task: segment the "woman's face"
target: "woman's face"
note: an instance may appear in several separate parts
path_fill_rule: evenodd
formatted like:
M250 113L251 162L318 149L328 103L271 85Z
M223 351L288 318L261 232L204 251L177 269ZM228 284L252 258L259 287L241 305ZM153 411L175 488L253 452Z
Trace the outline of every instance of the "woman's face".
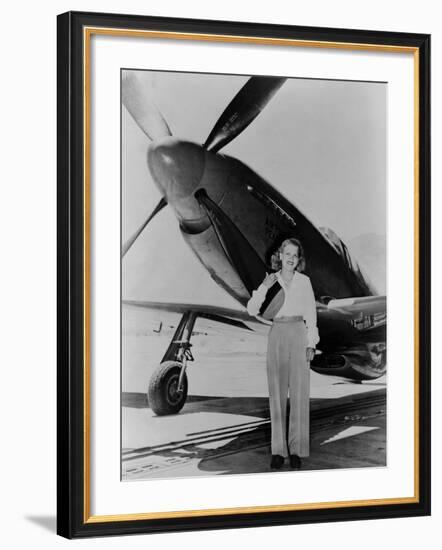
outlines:
M280 258L282 263L282 269L286 271L294 271L299 263L298 247L290 243L284 246L284 248L280 254Z

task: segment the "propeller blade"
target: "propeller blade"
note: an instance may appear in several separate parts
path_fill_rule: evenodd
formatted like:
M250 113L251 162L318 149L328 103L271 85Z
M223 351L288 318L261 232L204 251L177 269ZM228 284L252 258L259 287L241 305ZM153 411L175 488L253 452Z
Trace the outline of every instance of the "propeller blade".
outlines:
M240 134L260 113L286 80L286 77L271 77L255 76L250 78L237 94L224 111L218 120L211 132L204 145L206 149L216 153L219 150Z
M153 99L152 82L151 75L146 71L124 71L122 81L122 102L140 128L146 135L150 139L154 141L172 135L168 124L155 104Z
M254 249L238 228L221 208L214 202L210 199L205 191L199 191L196 195L197 200L206 212L221 244L231 264L236 270L244 285L251 295L254 289L256 289L265 277L266 269L265 265Z
M155 208L150 215L146 220L139 228L125 243L122 248L122 257L126 256L125 255L137 239L147 225L154 217L158 213L167 205L166 199L162 198L161 199Z

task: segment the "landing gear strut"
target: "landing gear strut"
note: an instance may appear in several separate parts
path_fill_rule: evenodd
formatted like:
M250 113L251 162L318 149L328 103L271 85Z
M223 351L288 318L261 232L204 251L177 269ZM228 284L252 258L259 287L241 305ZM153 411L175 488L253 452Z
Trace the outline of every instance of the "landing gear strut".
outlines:
M160 415L177 414L182 408L186 400L188 389L188 383L186 371L188 361L194 361L191 349L192 345L190 341L197 316L197 312L185 312L176 330L168 349L165 354L160 365L153 374L150 380L147 393L149 405L155 414Z
M246 324L241 321L206 311L186 311L183 315L160 365L154 372L148 386L147 395L149 405L156 415L177 414L183 407L187 398L188 388L188 382L186 370L189 361L194 361L190 342L194 326L197 318L202 317L214 321L248 330L252 330Z

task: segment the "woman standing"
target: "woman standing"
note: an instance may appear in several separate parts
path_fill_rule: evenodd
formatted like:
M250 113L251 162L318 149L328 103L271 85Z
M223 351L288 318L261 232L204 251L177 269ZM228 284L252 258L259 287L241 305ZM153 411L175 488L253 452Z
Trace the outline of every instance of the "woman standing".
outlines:
M314 295L309 277L301 273L305 266L303 249L299 240L292 238L284 241L279 249L280 271L267 275L263 282L253 294L247 305L249 314L274 320L268 336L267 363L271 425L271 468L280 469L284 463L285 457L290 457L290 466L294 469L301 468L301 457L309 456L309 427L310 369L309 362L313 359L319 338L316 322L316 308ZM290 399L290 411L288 437L286 427L287 395Z

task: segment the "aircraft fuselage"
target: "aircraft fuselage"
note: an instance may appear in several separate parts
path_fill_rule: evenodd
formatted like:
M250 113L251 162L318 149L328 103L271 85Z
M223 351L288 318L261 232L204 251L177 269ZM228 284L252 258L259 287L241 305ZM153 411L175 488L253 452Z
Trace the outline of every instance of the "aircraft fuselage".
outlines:
M154 181L175 212L184 239L217 283L244 306L247 302L253 289L258 287L271 267L271 255L285 238L296 237L303 243L306 260L305 273L310 277L316 298L320 302L326 303L329 298L343 298L351 296L366 296L377 294L367 281L341 241L335 243L309 221L293 204L249 167L235 158L205 150L202 146L168 137L151 145L148 152L148 164ZM237 247L240 251L241 270L235 264L229 251ZM213 203L212 217L199 199L203 194ZM220 237L224 227L230 230Z

